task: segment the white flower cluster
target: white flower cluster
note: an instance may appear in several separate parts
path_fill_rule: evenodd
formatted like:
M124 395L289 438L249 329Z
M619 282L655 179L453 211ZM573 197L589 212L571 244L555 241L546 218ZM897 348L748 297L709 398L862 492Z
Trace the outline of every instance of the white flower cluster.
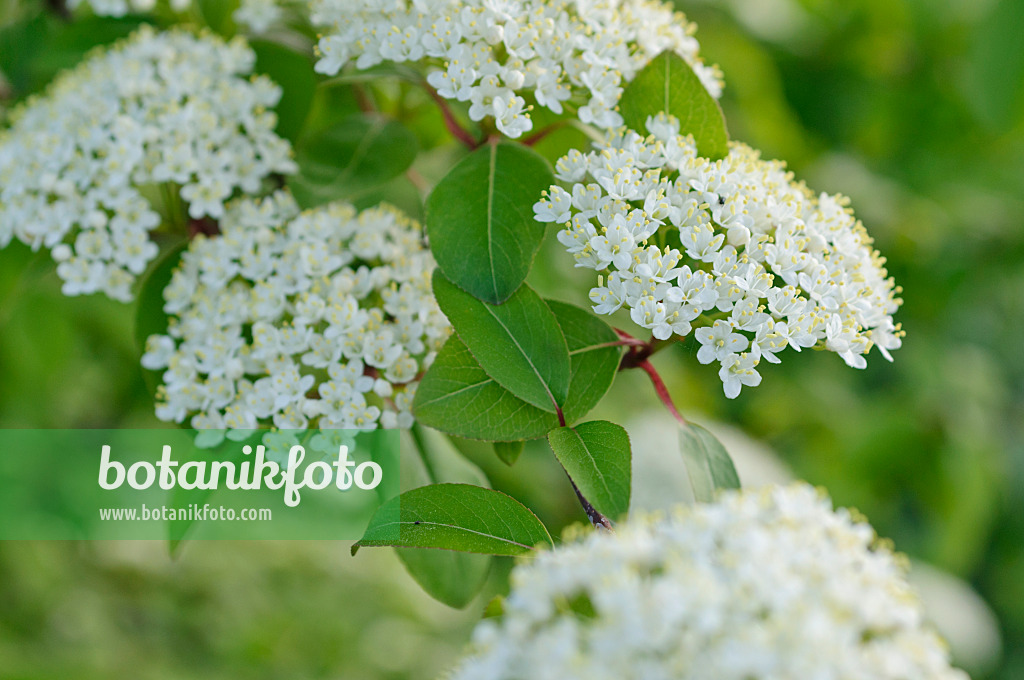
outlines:
M624 129L610 135L608 143L587 154L574 150L556 164L556 177L572 186L569 192L555 185L534 208L538 221L565 224L557 238L576 259L576 266L607 272L589 293L596 313L611 314L625 305L633 321L660 339L688 335L695 326L700 363L718 362L726 396L734 399L744 385L757 386L762 378L756 369L761 359L778 364L782 349L823 348L836 352L852 367L864 368L866 354L874 344L889 361L903 334L891 317L902 301L863 225L855 219L843 196L815 195L787 171L783 162L762 160L756 150L734 142L727 157L716 162L698 156L691 136L680 136L678 120L661 115L648 121L648 138Z
M164 311L172 318L166 335L150 336L141 364L150 370L165 369L156 412L161 420L190 423L194 429L248 430L269 425L286 430L303 430L311 426L328 429L362 429L410 427L412 420L410 409L417 381L449 334L448 322L432 297L430 278L434 265L418 224L388 206L358 212L347 204L336 203L301 213L291 194L282 191L262 200L243 198L229 204L216 237L197 236L190 244L164 293Z
M282 90L266 77L243 78L253 69L255 55L241 39L227 43L211 34L198 37L184 31L161 33L145 28L59 77L46 93L12 112L12 126L0 134L0 248L16 237L33 248L50 247L68 296L102 291L116 300L131 300L131 285L158 251L147 235L162 222L149 200L164 188L165 203L176 205L178 187L193 219L222 216L224 203L236 189L256 193L269 173L294 171L290 145L275 134L276 116L269 108L278 102Z
M906 580L904 561L876 543L870 526L854 521L848 511L833 512L831 503L806 484L724 494L718 502L681 510L668 519L635 520L611 532L592 532L586 539L543 554L512 572L512 587L501 618L483 620L474 632L473 653L459 665L451 680L620 680L627 677L648 680L766 680L782 678L828 678L839 680L966 680L966 674L950 666L947 650L936 634L923 625L920 607Z
M156 8L157 0L68 0L67 6L70 10L82 5L90 6L96 15L103 16L122 17L129 13L150 13ZM193 0L169 0L170 9L176 13L182 13L191 6Z
M330 30L320 39L317 72L333 75L352 59L361 70L382 62L424 62L430 70L427 80L443 98L470 103L469 116L474 122L492 116L499 131L513 139L532 129L531 100L560 115L566 102L578 107L580 120L608 130L623 124L616 109L624 85L658 53L671 48L690 63L711 94L720 97L722 86L718 69L704 65L698 57L699 44L693 36L696 27L667 3L652 0L313 0L313 22Z
M258 35L266 33L273 27L281 23L285 14L284 9L281 5L281 0L241 0L240 5L233 13L233 18L239 25L244 26L252 35Z

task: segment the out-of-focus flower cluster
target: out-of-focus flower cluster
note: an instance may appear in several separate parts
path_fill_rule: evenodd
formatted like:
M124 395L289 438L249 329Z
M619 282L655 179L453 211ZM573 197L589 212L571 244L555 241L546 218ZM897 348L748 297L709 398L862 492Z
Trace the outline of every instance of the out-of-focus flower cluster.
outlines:
M238 24L245 27L249 33L256 35L265 33L275 26L281 23L285 15L282 5L283 0L241 0L239 7L234 12L232 16Z
M424 244L420 226L393 208L383 206L358 213L351 205L335 203L302 213L289 193L279 192L263 200L240 199L230 204L220 224L220 236L193 238L165 291L165 312L171 317L167 335L150 336L142 362L149 369L166 369L158 396L157 416L165 421L188 422L196 429L248 430L271 425L285 430L409 427L415 386L449 333L448 323L433 299L429 280L435 263Z
M622 129L610 135L606 144L587 154L573 150L556 164L556 177L572 186L569 191L555 185L534 207L538 221L565 224L557 238L575 258L576 266L606 272L590 292L595 312L608 315L625 306L633 321L660 339L687 335L695 328L700 363L718 362L726 396L735 398L743 386L760 384L759 361L780 362L776 354L787 348L825 348L839 354L852 367L863 368L872 345L891 361L889 351L900 347L903 333L891 318L900 304L896 288L863 225L854 217L843 196L816 195L786 171L784 162L762 160L757 151L734 142L727 157L714 162L699 156L691 136L680 136L678 120L662 115L648 121L649 137Z
M512 572L512 589L500 618L483 620L474 632L473 651L450 677L454 680L615 680L632 677L647 680L814 678L893 680L966 680L966 674L951 667L945 645L923 622L919 605L905 578L904 561L876 543L872 528L853 519L848 511L833 511L831 503L806 484L726 494L716 503L695 505L667 518L635 519L611 532L593 532L584 540L542 554Z
M514 138L533 128L529 112L533 101L560 115L566 102L577 108L580 120L608 130L623 124L616 109L624 85L657 54L669 48L688 61L712 95L720 96L722 86L718 69L704 65L698 55L699 45L693 35L697 27L660 0L438 0L431 2L399 0L313 0L313 22L328 29L319 42L318 72L334 75L352 59L361 70L383 62L422 62L429 68L428 81L444 98L470 103L469 115L475 122L491 116L502 133Z
M84 4L90 7L96 15L120 17L130 13L150 13L156 8L158 0L68 0L67 6L72 9ZM173 12L180 13L185 11L192 5L192 0L168 0L168 5Z
M68 296L102 291L116 300L131 300L131 284L158 252L147 233L161 225L161 217L149 201L160 196L167 212L173 212L180 194L192 219L222 216L225 202L236 190L259 192L265 176L294 171L290 145L275 134L276 116L270 109L280 99L281 89L266 77L248 77L256 56L242 40L226 42L212 35L196 36L184 31L161 33L146 28L61 75L47 91L12 112L12 126L0 134L0 248L16 238L35 248L50 247Z

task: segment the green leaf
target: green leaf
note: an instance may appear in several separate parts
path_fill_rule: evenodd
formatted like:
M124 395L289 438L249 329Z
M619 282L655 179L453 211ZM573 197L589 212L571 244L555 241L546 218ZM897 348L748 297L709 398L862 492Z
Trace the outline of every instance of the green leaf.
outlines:
M973 44L966 58L964 82L968 96L964 100L981 121L994 130L1002 132L1018 122L1024 100L1024 52L1019 45L1021 28L1024 24L1024 4L1018 0L1000 0L988 12L986 17L973 32Z
M625 429L618 425L605 421L592 421L572 427L561 427L549 433L548 439L554 453L580 492L598 512L610 518L616 518L628 512L631 486L631 453L629 437Z
M453 608L461 609L467 606L481 590L488 576L493 558L489 555L443 550L425 550L418 548L395 547L396 553L410 575L431 597Z
M412 455L406 457L407 464L403 464L401 482L403 491L430 484L453 482L463 483L486 487L490 486L487 475L458 449L448 436L415 422L409 431L403 431L403 435L408 433L408 441L402 440L403 451L410 448Z
M402 174L412 165L417 153L417 143L414 135L399 123L377 116L360 114L345 119L335 125L303 139L296 149L296 157L299 168L298 174L290 178L288 184L302 208L309 208L336 200L353 200Z
M545 233L545 227L534 219L533 206L555 181L547 162L535 152L523 146L502 143L486 145L461 161L436 186L427 200L426 227L433 253L441 270L448 279L477 298L493 304L500 304L509 298L525 279Z
M547 530L534 513L513 498L501 492L465 484L438 484L418 488L404 493L381 506L371 519L363 538L352 546L352 553L365 546L395 546L444 549L475 553L512 556L529 552L538 544L554 545Z
M143 280L136 302L134 335L139 355L145 352L146 341L151 335L166 334L168 326L168 316L163 310L165 302L163 294L187 247L187 241L170 250L153 264ZM160 381L160 372L142 369L147 388L151 394L155 394Z
M61 71L74 67L95 47L105 45L126 37L139 27L140 19L132 16L119 18L88 16L68 22L49 12L42 12L16 22L0 26L0 68L11 85L15 99L39 91Z
M695 501L708 502L714 499L715 491L719 489L740 489L739 478L731 458L721 443L703 427L689 423L680 427L680 446Z
M670 50L666 50L652 60L625 88L619 106L626 126L646 135L646 118L663 112L679 118L681 134L693 134L699 154L715 160L728 155L728 136L724 115L716 100L709 94L692 68L682 57Z
M498 441L493 444L495 452L499 459L507 465L512 466L518 459L524 448L525 441L518 441L510 442Z
M555 315L566 339L571 361L571 374L569 392L563 410L566 423L573 423L586 415L600 400L609 389L617 373L622 351L621 347L609 345L619 340L614 330L602 320L584 309L562 302L547 299L547 304Z
M396 554L414 580L432 597L453 608L462 608L468 605L484 585L493 559L487 555L446 551L396 547ZM416 424L402 443L404 451L407 446L415 451L417 455L404 457L409 463L402 466L404 489L443 481L487 485L487 479L483 472L460 453L445 436ZM411 477L407 486L405 476Z
M458 337L453 336L446 343L418 387L413 408L417 419L425 425L456 436L491 441L509 441L542 437L558 425L556 417L517 398L488 376ZM571 373L569 392L563 411L567 423L573 423L586 415L609 389L616 376L622 348L608 345L618 340L614 331L601 320L583 309L558 301L547 301L565 335L570 353Z
M500 595L497 595L490 600L485 608L482 618L494 618L502 616L504 614L505 606L504 607L505 598Z
M521 399L543 410L554 412L565 403L568 392L571 369L567 344L555 316L542 299L529 286L523 285L502 305L492 305L481 301L457 287L439 271L434 271L433 288L438 303L457 333L484 370L502 386Z
M262 40L252 42L251 46L256 54L255 72L267 75L282 88L282 98L275 108L278 118L276 129L278 134L294 143L299 138L310 112L317 84L310 57L278 43Z
M417 388L412 410L417 420L424 425L460 437L493 441L505 441L539 438L558 425L556 416L522 401L500 385L483 370L460 339L454 335L448 339Z
M262 443L263 432L255 431L249 438L243 441L226 440L212 449L193 449L179 462L183 465L191 461L207 461L213 459L240 465L245 456L241 448L247 444L253 448ZM183 508L204 505L216 491L215 489L185 489L176 485L168 494L168 504L174 507ZM176 555L185 542L189 533L196 525L198 520L192 518L166 522L169 550L172 556Z
M224 36L229 37L233 36L237 29L233 17L233 13L239 6L238 0L198 0L196 4L204 21L210 29Z

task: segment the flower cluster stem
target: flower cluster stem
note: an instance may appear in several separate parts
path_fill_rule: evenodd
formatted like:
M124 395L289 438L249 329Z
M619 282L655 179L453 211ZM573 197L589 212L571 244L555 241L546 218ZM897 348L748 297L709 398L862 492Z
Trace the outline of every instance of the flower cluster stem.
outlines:
M645 359L636 365L647 373L659 398L676 420L682 425L686 425L687 423L675 406L667 389L663 381L650 361Z
M423 85L425 89L441 110L446 127L452 135L470 149L475 149L481 145L468 130L467 130L459 123L447 102L432 86L424 82Z

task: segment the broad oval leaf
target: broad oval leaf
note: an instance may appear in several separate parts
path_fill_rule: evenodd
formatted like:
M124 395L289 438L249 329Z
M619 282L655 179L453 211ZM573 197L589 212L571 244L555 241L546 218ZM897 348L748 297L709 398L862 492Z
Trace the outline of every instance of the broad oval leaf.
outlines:
M699 154L715 160L728 155L728 135L724 116L718 103L708 92L692 68L682 57L670 50L666 50L653 59L625 88L619 106L626 126L646 135L646 119L663 112L679 118L681 134L693 134Z
M492 304L500 304L511 296L525 279L545 233L545 227L534 219L533 206L555 179L547 162L533 150L519 145L499 143L486 145L461 161L437 184L427 201L425 222L431 248L440 269L448 279L477 298Z
M482 369L463 342L453 334L443 347L417 388L412 409L417 421L427 426L455 436L492 441L505 441L540 438L559 425L556 416L522 401L500 385Z
M567 400L571 370L568 346L555 315L541 298L524 283L504 304L492 305L473 297L448 280L440 271L434 271L433 290L438 303L455 330L482 368L503 387L522 400L545 411L556 412Z
M609 389L617 374L622 352L622 347L612 345L620 339L610 326L590 312L570 304L547 299L547 304L556 317L565 337L570 354L571 372L569 392L563 410L566 422L570 424L584 417L600 400Z
M295 151L299 172L288 179L288 184L299 204L304 208L309 208L336 200L353 200L402 174L412 165L417 153L417 142L413 133L397 122L378 116L361 114L349 117L302 140Z
M351 547L353 555L363 546L394 546L442 549L484 554L513 556L529 552L539 544L554 545L548 531L532 511L504 493L466 484L436 484L407 491L382 505L371 519L363 538Z
M396 553L410 575L430 596L451 607L462 608L468 605L484 585L493 558L487 555L447 551L396 547ZM402 441L403 452L408 448L416 453L402 458L409 463L402 465L403 489L416 488L422 485L441 482L455 482L488 485L486 475L458 451L445 436L415 424Z
M425 550L418 548L395 547L396 553L410 575L426 593L435 599L453 608L460 609L465 608L473 600L483 587L489 573L493 558L489 555L443 550Z
M552 449L579 491L598 512L610 518L616 518L628 512L631 489L631 453L629 437L625 429L618 425L605 421L591 421L572 427L561 427L549 433L548 439Z
M499 459L507 465L512 466L518 459L524 449L525 441L496 441L493 445L495 452Z
M698 502L709 502L713 500L717 489L740 489L740 481L732 460L725 448L711 433L701 426L691 423L680 426L680 446L694 498Z

